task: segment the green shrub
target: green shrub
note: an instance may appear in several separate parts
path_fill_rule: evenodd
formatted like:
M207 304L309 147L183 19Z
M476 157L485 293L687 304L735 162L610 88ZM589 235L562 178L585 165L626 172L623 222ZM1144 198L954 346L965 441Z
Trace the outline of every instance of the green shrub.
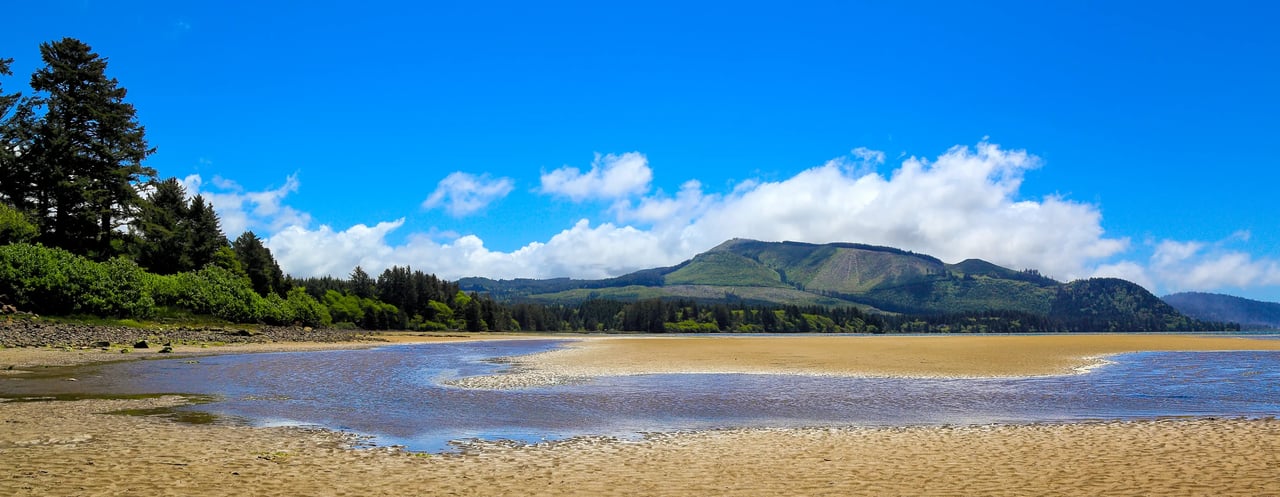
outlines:
M306 326L328 326L333 321L327 308L307 293L305 288L299 286L289 290L286 304L292 315L293 321Z
M253 291L248 279L216 265L209 265L198 271L178 274L173 276L177 281L176 301L162 303L181 306L201 314L209 314L219 318L241 323L259 322L266 305L260 303L263 299Z
M26 243L34 240L38 233L38 228L30 219L21 212L6 204L0 202L0 244L17 243Z
M148 290L148 275L139 267L128 259L119 258L103 263L98 263L60 249L22 243L0 246L0 294L6 295L19 308L43 314L64 315L83 313L101 316L148 318L154 315L155 303Z

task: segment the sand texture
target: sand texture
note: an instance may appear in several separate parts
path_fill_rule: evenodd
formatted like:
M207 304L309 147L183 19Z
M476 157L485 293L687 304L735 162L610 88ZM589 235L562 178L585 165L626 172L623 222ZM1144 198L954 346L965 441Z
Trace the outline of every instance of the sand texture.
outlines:
M592 377L663 373L744 373L902 377L1017 377L1068 374L1086 371L1105 362L1108 355L1140 351L1195 351L1280 350L1280 341L1231 337L1176 335L1100 335L864 336L660 337L592 337L573 342L563 349L509 359L516 366L510 374L463 379L455 384L473 388L510 388L572 382Z
M1280 419L1194 419L1022 425L872 428L748 429L655 435L639 442L589 438L530 446L486 443L467 446L462 455L424 455L391 448L361 449L351 435L315 429L246 427L227 424L188 425L157 416L104 414L112 411L181 405L186 400L174 396L151 399L0 402L0 496L419 495L448 496L548 495L757 496L788 495L1079 495L1260 496L1280 493ZM988 376L1068 373L1095 364L1107 354L1144 350L1276 350L1280 341L1188 336L1070 336L928 337L592 338L573 343L571 348L516 360L521 372L554 377L671 372L723 372L927 376ZM36 367L100 360L106 353L55 349L0 349L0 361ZM299 350L336 345L277 344L260 350ZM220 347L191 353L235 353L258 348ZM399 337L394 341L457 340L469 337Z
M180 424L152 417L97 414L112 410L175 404L181 399L99 400L0 404L0 496L145 496L424 495L447 496L554 495L577 496L620 495L685 496L730 495L1113 495L1280 495L1280 420L1181 420L1072 424L953 427L740 430L661 435L638 442L585 439L529 447L483 446L466 455L426 456L386 448L351 450L352 438L319 430Z

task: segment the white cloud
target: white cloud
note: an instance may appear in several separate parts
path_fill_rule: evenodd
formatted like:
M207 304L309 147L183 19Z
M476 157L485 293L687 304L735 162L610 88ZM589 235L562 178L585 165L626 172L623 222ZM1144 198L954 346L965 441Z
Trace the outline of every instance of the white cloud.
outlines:
M506 278L545 278L569 275L585 278L602 278L654 266L681 255L669 253L659 237L632 227L620 227L607 223L594 227L585 219L555 235L546 242L533 242L512 252L490 251L479 237L472 235L462 236L448 242L437 242L423 235L411 235L403 245L390 246L385 236L401 226L403 220L379 224L372 228L360 224L339 233L326 225L312 231L295 225L274 235L265 241L282 267L295 276L346 275L358 264L373 275L392 265L409 266L450 279L479 275Z
M1154 293L1161 294L1185 291L1218 291L1280 286L1280 261L1272 258L1258 258L1246 252L1228 247L1234 243L1247 243L1251 238L1251 232L1241 230L1218 242L1166 240L1146 242L1153 250L1145 264L1128 260L1124 260L1099 266L1093 275L1123 278L1138 283Z
M486 207L491 203L508 195L514 189L514 181L509 178L490 179L488 175L478 176L459 171L449 175L439 182L437 188L421 205L425 208L430 209L443 206L451 216L460 217L474 213Z
M975 257L1015 268L1036 268L1058 278L1073 278L1088 275L1094 263L1127 249L1128 240L1105 237L1101 224L1101 214L1098 207L1053 196L1036 201L1017 198L1024 172L1039 165L1039 160L1023 151L1008 151L983 141L976 148L954 147L933 162L911 156L887 178L875 173L856 174L847 167L848 160L837 159L778 182L759 183L715 200L681 230L686 245L706 247L732 237L815 242L851 241L899 247L954 261ZM854 153L858 158L879 156L863 149Z
M658 192L632 199L621 198L648 186L652 174L644 157L638 153L600 157L587 174L567 168L543 175L543 191L575 198L614 198L609 210L620 224L580 221L543 242L535 240L512 252L490 251L479 237L470 234L440 243L427 235L410 234L403 246L389 246L383 237L400 224L366 237L361 225L339 233L327 227L312 231L299 226L269 241L285 268L296 275L345 274L358 262L374 271L391 264L410 265L451 277L478 275L503 278L565 276L591 278L617 275L636 269L674 264L732 237L816 242L851 241L893 246L933 255L952 262L975 256L1014 268L1036 268L1056 278L1070 279L1094 274L1099 263L1128 249L1129 240L1105 237L1099 207L1054 196L1041 199L1021 199L1018 194L1025 171L1039 166L1039 160L1024 151L1011 151L983 141L975 147L954 147L933 161L910 157L887 177L847 165L880 162L883 154L863 149L778 182L743 181L726 194L707 194L698 180L687 181L674 196ZM331 265L293 252L323 253L344 263ZM1110 271L1133 269L1117 266Z
M1155 282L1151 277L1147 268L1140 264L1129 261L1119 261L1119 262L1100 265L1091 276L1103 278L1118 278L1127 280L1135 283L1151 291L1156 291L1158 287Z
M325 224L318 229L311 230L299 225L292 225L271 235L266 242L281 266L296 276L313 276L324 275L345 276L358 265L369 271L379 271L390 265L385 262L394 251L386 242L386 235L402 226L405 220L401 218L394 221L379 223L372 227L360 223L338 233Z
M567 166L543 173L541 177L541 192L567 197L575 201L581 201L594 198L605 199L616 199L647 191L652 178L652 171L645 156L637 152L631 152L620 155L596 155L590 170L585 173L576 168Z
M932 255L953 263L973 256L1016 269L1034 268L1063 281L1092 275L1126 278L1154 291L1207 290L1280 285L1280 262L1226 247L1250 241L1250 233L1241 231L1220 242L1174 241L1148 242L1152 252L1148 261L1133 261L1129 239L1106 236L1099 207L1056 196L1025 198L1019 195L1025 172L1039 166L1041 161L1026 152L983 142L974 147L954 147L932 161L910 156L884 175L875 171L884 154L862 148L779 181L745 180L720 193L707 192L698 180L687 180L675 194L649 190L652 173L643 154L600 155L586 174L568 167L542 175L542 191L575 199L612 199L601 220L582 219L544 240L530 241L510 252L490 250L479 235L436 231L406 234L402 243L391 244L387 237L405 224L404 219L338 229L328 226L309 228L310 216L286 205L284 198L300 189L296 174L278 188L248 193L236 183L215 176L212 189L196 174L182 180L190 194L202 193L215 205L231 238L245 229L258 230L285 270L295 276L346 275L358 264L374 275L391 265L410 266L451 279L468 276L601 278L646 268L675 264L733 237L822 242L848 241L892 246ZM423 206L444 208L457 215L474 211L511 191L513 181L454 173L441 182Z
M236 182L215 176L211 182L213 188L207 188L201 176L197 174L189 175L181 180L190 197L200 194L212 205L219 216L222 229L229 239L234 239L245 231L256 231L259 236L268 232L275 232L294 225L305 226L310 223L310 215L283 204L283 200L286 196L299 190L301 184L296 173L288 176L284 184L278 188L259 191L246 191Z
M1158 243L1150 261L1150 270L1157 281L1158 286L1169 291L1206 291L1226 287L1245 288L1263 286L1280 285L1280 261L1266 258L1256 259L1250 254L1224 247L1227 242L1238 240L1247 241L1248 235L1241 236L1242 232L1238 232L1226 241L1212 244L1201 242L1185 242L1166 240Z
M703 195L701 182L694 180L689 180L682 185L680 190L675 197L666 197L660 194L644 197L633 207L630 201L620 201L611 208L621 222L637 221L648 224L657 223L688 222L711 206L716 197Z

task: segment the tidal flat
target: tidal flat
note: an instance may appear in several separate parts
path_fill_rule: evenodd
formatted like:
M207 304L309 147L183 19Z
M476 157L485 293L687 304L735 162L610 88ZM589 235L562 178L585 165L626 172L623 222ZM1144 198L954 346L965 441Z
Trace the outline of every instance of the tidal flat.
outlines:
M0 403L0 459L8 469L0 487L15 495L208 495L304 493L382 495L413 493L580 495L839 495L1066 494L1258 495L1278 491L1270 477L1280 466L1277 377L1280 341L1224 337L1100 335L1061 337L870 337L604 338L413 344L364 350L234 355L88 366L60 386L83 389L148 390L216 395L219 401L192 407L178 396ZM568 382L499 389L459 388L456 381L539 370L577 378ZM249 422L188 425L157 417L112 415L113 411L174 408L243 416ZM981 375L929 369L928 356L945 369L948 361L990 368L1001 358L1036 369ZM442 441L470 436L483 438L439 453ZM911 365L913 374L875 369L876 362ZM5 378L0 393L12 393L30 380ZM799 365L800 370L778 371L778 365ZM707 364L738 365L713 371ZM505 437L533 444L498 442Z

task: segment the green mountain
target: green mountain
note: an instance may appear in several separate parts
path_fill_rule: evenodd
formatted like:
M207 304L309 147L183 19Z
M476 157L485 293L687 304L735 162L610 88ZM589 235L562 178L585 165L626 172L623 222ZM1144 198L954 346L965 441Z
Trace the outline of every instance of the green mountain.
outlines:
M974 258L950 265L930 256L894 248L850 243L819 244L733 239L676 266L646 270L605 280L544 279L495 280L469 277L459 281L462 290L485 292L501 300L570 305L591 299L634 301L655 298L683 298L697 301L832 307L854 306L866 311L896 314L927 315L965 313L1015 312L1059 322L1068 322L1099 330L1183 330L1205 325L1187 317L1134 283L1116 279L1089 279L1065 284L1043 276L1034 270L1016 271Z
M1280 329L1280 303L1257 301L1228 295L1192 292L1167 295L1162 299L1179 311L1197 319L1216 321L1227 321L1239 323L1246 329Z

